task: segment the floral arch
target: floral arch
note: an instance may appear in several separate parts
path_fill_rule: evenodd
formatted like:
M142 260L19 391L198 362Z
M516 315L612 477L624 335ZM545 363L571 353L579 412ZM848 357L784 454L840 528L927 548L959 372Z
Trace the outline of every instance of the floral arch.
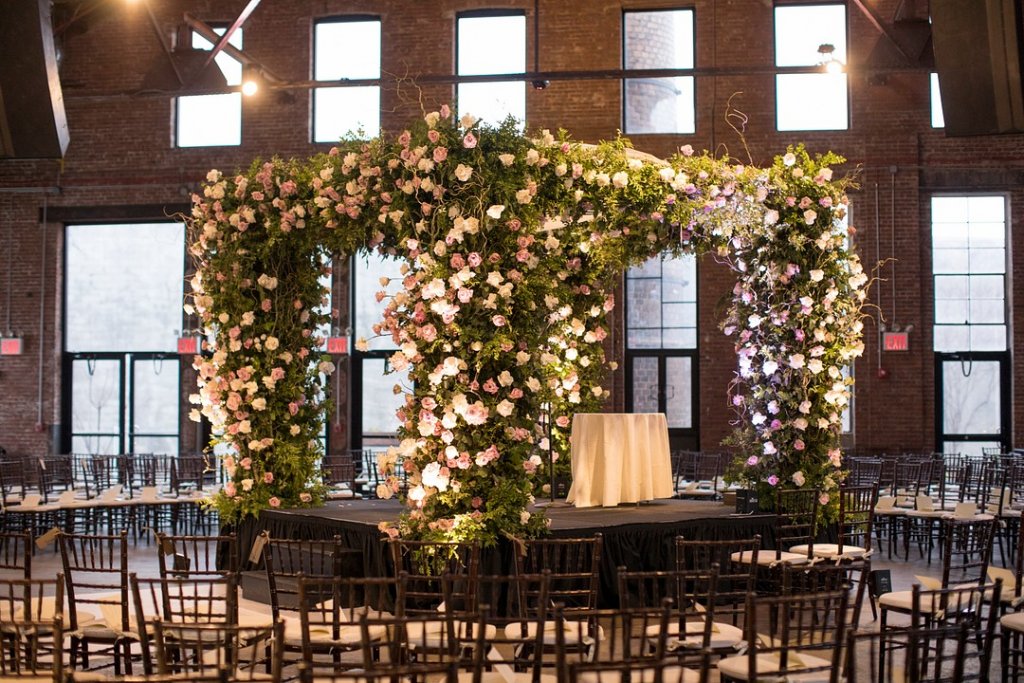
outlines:
M662 252L712 253L738 275L722 330L733 337L740 363L726 400L736 413L734 477L769 494L777 487L812 485L829 497L841 478L840 416L852 382L840 370L862 352L861 321L867 278L847 244L845 180L833 179L831 167L844 161L832 154L813 158L797 147L765 169L694 154L687 146L667 162L633 152L625 139L590 147L543 131L536 140L523 136L511 122L494 129L442 107L393 139L346 143L308 161L262 161L232 178L211 170L190 217L190 249L197 266L189 305L201 318L211 342L197 362L200 390L193 398L219 435L228 483L210 500L230 522L267 508L316 505L322 498L317 437L326 412L323 389L333 366L316 333L329 319L320 281L330 257L370 249L404 260L402 282L382 282L387 308L379 329L400 348L390 359L405 406L398 413L400 444L379 462L397 492L396 465L406 470L408 511L391 533L426 538L478 538L492 543L499 534L536 535L545 530L544 516L527 512L549 447L563 454L572 413L598 410L608 392L601 385L608 367L603 348L614 286L624 269ZM538 422L543 407L552 415L553 445Z

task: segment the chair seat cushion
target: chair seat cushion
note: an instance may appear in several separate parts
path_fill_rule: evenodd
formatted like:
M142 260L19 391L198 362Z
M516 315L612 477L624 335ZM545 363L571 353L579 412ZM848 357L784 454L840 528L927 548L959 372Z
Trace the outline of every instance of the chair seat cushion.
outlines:
M591 636L586 635L589 631L589 624L585 622L577 622L568 621L563 622L564 642L568 645L574 646L581 644L588 646L592 645L594 640ZM526 622L525 626L521 623L513 623L506 626L503 632L506 638L512 640L530 640L536 637L537 626L535 622ZM557 623L549 621L544 624L543 642L547 645L555 645ZM598 638L603 637L603 629L598 625Z
M815 543L813 546L813 557L830 560L853 559L858 559L865 556L868 552L866 548L850 545L843 545L841 554L839 551L839 545L832 543ZM808 551L808 545L798 545L790 548L788 552L806 555Z
M757 553L756 564L759 566L771 566L782 563L795 564L804 564L808 562L808 558L806 552L802 554L786 551L762 550ZM730 554L731 561L743 564L750 564L753 557L753 551L743 551Z
M1000 618L1000 626L1005 631L1010 630L1024 633L1024 612L1012 612Z
M698 671L677 666L670 666L662 669L662 680L668 683L699 683L701 677ZM619 683L624 680L622 672L616 671L584 671L577 679L579 683ZM630 670L630 683L655 683L655 670L652 666L648 668L638 668Z
M680 625L678 621L670 622L667 634L668 638L668 649L673 650L681 647L689 649L702 647L704 621L685 621L685 636L680 640ZM709 645L710 649L720 649L734 647L743 641L743 631L739 628L728 623L713 622ZM659 636L661 632L659 623L647 627L646 635L653 638Z
M804 683L829 682L831 661L816 655L792 651L789 653L788 668L784 680ZM739 680L749 680L748 673L748 655L738 655L720 660L718 664L718 669L723 676ZM763 653L756 656L756 673L759 679L766 674L779 674L781 666L778 653ZM819 669L823 670L800 673L801 669Z

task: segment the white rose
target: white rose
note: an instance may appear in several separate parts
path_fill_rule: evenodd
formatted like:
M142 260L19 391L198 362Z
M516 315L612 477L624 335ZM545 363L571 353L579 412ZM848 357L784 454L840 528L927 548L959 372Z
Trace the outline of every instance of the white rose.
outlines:
M809 271L809 275L812 282L819 282L823 280L824 274L823 270L819 269L814 269Z
M620 171L612 175L612 183L615 188L621 189L627 186L629 181L628 174L624 171Z
M493 205L488 208L486 213L490 218L495 219L499 219L505 209L505 205Z
M462 164L459 164L454 171L455 175L460 181L464 182L468 181L471 176L473 172L473 167Z
M515 160L515 156L512 154L507 153L497 156L503 165L507 167L513 164Z

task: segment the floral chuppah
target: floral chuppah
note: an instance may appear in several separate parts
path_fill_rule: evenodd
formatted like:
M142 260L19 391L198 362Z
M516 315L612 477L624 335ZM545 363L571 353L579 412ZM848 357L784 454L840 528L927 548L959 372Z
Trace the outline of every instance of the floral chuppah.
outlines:
M634 153L623 140L591 147L543 132L538 140L522 136L512 123L493 129L466 117L456 122L445 106L394 139L345 144L306 163L268 161L232 178L211 171L203 197L195 197L190 231L197 270L191 301L214 340L210 356L199 359L201 412L215 424L229 481L212 501L229 521L269 507L319 504L317 435L326 409L322 387L333 366L322 353L317 331L327 319L319 277L328 256L372 249L404 261L401 282L381 282L388 307L378 330L399 347L390 361L405 401L398 415L400 445L383 456L379 465L392 476L382 495L398 490L394 466L404 467L410 509L389 533L424 538L495 540L501 534L533 536L543 532L546 520L527 511L548 454L548 419L557 455L565 456L565 437L573 412L598 410L607 394L601 383L608 367L603 350L614 284L625 268L664 251L714 253L739 275L724 327L735 338L741 366L729 396L738 416L735 440L743 454L734 476L768 493L777 486L817 485L827 497L840 479L839 416L850 392L840 369L861 352L860 319L867 278L846 246L844 181L831 179L835 156L812 159L799 147L764 170L694 154L687 148L666 162Z

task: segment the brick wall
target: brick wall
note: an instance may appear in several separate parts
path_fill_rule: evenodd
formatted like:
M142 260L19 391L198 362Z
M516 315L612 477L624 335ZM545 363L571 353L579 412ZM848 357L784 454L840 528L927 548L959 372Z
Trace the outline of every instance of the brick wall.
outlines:
M240 147L174 150L172 143L173 100L165 94L133 94L160 48L143 8L114 3L73 24L62 38L62 80L72 140L65 161L0 161L0 326L10 325L26 339L24 356L0 358L0 445L18 453L40 453L52 447L51 432L61 421L62 224L83 217L94 220L147 217L178 207L210 167L230 170L248 165L254 157L305 156L328 147L309 144L310 96L300 89L287 98L271 94L244 101ZM1011 196L1012 235L1019 235L1024 204L1024 135L949 139L929 127L927 72L894 73L881 80L850 74L850 128L847 132L775 133L772 74L747 72L697 78L697 134L688 136L635 135L636 148L666 156L683 144L762 163L801 139L813 150L834 150L850 159L844 170L858 175L859 189L852 194L856 242L867 267L881 260L865 330L866 355L858 362L854 446L859 450L934 449L934 355L930 352L931 296L928 197L932 191L998 191ZM393 130L420 113L420 97L430 108L452 98L450 85L415 86L417 76L453 72L455 15L481 6L521 8L527 12L529 68L533 68L533 0L407 2L397 0L295 0L263 3L245 25L245 50L286 80L310 78L311 28L315 18L358 12L382 17L384 75L404 77L382 87L383 128ZM678 6L661 0L540 0L540 70L616 69L620 67L622 10ZM728 70L773 64L771 3L748 0L694 0L698 66ZM716 328L733 279L708 257L700 264L700 434L703 447L712 449L731 430L724 392L735 365L731 344ZM529 124L569 130L577 140L594 141L612 136L622 127L622 85L616 80L553 81L545 91L528 90ZM186 11L207 21L230 21L246 3L242 0L171 0L153 5L162 32L175 34ZM880 35L852 5L848 13L851 63L865 59ZM878 353L878 319L914 326L909 353ZM747 117L744 142L725 118L729 101ZM623 372L613 376L611 408L623 409ZM1024 442L1024 405L1014 404L1014 442ZM899 0L876 0L870 3L880 17L892 17ZM1020 285L1011 278L1011 328L1020 327L1024 314L1013 306ZM620 328L611 336L610 353L621 361L623 336ZM188 423L183 425L183 448L193 448L197 437ZM336 447L348 436L344 419L333 426ZM61 188L46 197L49 225L41 225L44 188ZM1023 268L1024 249L1013 252L1011 274ZM189 392L195 376L183 370L183 395ZM1014 368L1014 385L1024 382L1024 369ZM1023 351L1024 335L1017 335L1012 351Z

